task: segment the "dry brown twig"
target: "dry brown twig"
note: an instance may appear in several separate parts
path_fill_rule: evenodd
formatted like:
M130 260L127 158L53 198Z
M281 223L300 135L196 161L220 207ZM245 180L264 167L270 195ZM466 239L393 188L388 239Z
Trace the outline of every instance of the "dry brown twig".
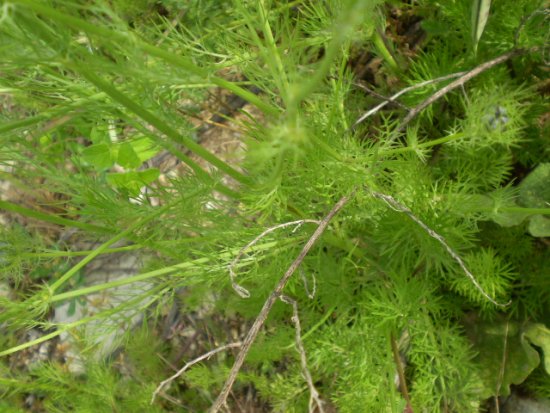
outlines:
M307 365L307 359L301 336L301 326L299 318L298 308L296 300L284 295L280 295L280 300L287 304L291 305L293 309L292 321L295 325L296 343L296 348L300 356L301 366L303 375L306 380L310 392L309 409L309 413L314 413L316 405L319 413L324 413L323 403L320 397L319 393L314 385L313 380Z
M510 304L510 302L502 304L497 302L491 297L485 291L474 276L469 270L459 255L449 246L444 237L437 233L429 227L417 217L414 214L411 210L397 201L396 199L389 195L383 194L378 192L370 191L373 196L384 201L389 207L396 211L405 213L407 215L429 234L432 238L436 239L447 251L451 256L459 265L463 271L482 295L492 303L497 306L504 307Z
M463 75L467 72L458 72L422 82L405 88L396 93L379 104L365 113L353 123L352 129L369 117L373 115L390 103L394 103L398 97L409 92L432 84L437 83L458 77Z
M457 79L442 88L426 99L410 111L400 124L394 133L394 137L404 129L412 119L414 119L420 112L452 90L463 85L463 84L487 70L497 65L502 63L515 56L526 52L522 49L515 49L482 64L469 71L464 73Z
M284 289L292 275L298 268L315 243L326 229L331 220L344 206L350 199L351 195L342 197L331 210L319 223L318 227L304 246L299 254L289 267L265 302L260 312L246 336L238 353L233 366L223 387L213 405L211 406L210 413L217 413L226 403L227 398L232 387L248 353L259 332L266 320L270 311L275 303L281 296Z
M510 320L508 319L506 323L505 333L503 345L503 351L501 364L498 378L497 383L495 395L495 412L500 413L499 398L499 394L502 386L507 358L508 344L508 340Z
M400 96L411 91L431 84L440 82L458 77L459 78L440 89L415 107L409 110L407 115L388 139L389 142L394 141L405 128L421 111L451 91L458 87L462 87L468 81L489 69L508 60L513 57L531 51L524 49L514 49L489 61L483 63L471 70L456 73L440 77L422 82L403 89L386 100L365 113L353 124L352 128L354 128L360 123L377 112L389 103L394 102Z
M179 370L173 375L159 384L153 393L151 400L151 404L153 404L156 397L163 388L174 380L180 376L188 369L192 366L204 360L208 359L212 356L218 353L226 350L232 348L240 347L243 344L240 342L235 342L219 347L208 352L194 359L187 363Z
M357 81L359 82L355 82L352 84L363 90L369 94L381 100L386 101L387 101L388 104L392 104L397 106L407 111L411 110L410 109L409 107L396 100L391 97L389 97L382 95L368 87L363 81Z
M396 339L393 333L390 336L390 342L398 375L399 383L398 390L400 390L407 404L407 409L412 413L412 406L409 393L405 375L404 364L402 359Z
M269 228L264 231L241 249L236 256L229 265L228 267L231 283L233 288L237 293L237 294L243 298L250 298L250 292L246 289L235 282L236 275L234 271L234 267L239 261L245 252L247 250L256 244L257 242L270 233L278 229L284 228L290 226L295 226L294 232L298 230L303 224L308 223L313 223L317 224L321 223L317 220L307 219L300 220L284 223Z
M316 293L316 278L314 274L312 276L312 289L310 292L309 288L309 285L306 277L301 268L300 270L300 276L301 276L304 287L304 289L309 299L313 299L315 297Z

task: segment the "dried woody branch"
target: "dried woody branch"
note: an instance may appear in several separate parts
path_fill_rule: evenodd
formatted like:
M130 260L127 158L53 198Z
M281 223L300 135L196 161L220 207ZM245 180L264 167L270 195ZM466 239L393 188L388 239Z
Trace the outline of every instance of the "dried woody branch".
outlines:
M509 328L510 324L510 319L508 319L506 323L505 333L503 345L503 351L500 369L494 398L495 400L495 413L500 413L500 409L499 396L502 384L504 378L504 374L507 361L508 345Z
M397 102L396 99L402 95L414 90L419 89L432 84L437 83L455 78L463 75L467 72L459 72L428 80L405 88L396 93L388 98L384 98L384 102L379 104L365 113L359 118L356 121L351 128L355 128L359 124L369 117L373 115L390 103Z
M156 397L164 387L180 376L188 369L192 366L206 359L208 359L212 356L218 353L226 350L232 348L239 347L243 344L240 342L234 342L236 343L231 343L212 350L198 357L187 363L179 370L173 375L159 384L153 393L151 400L151 404L153 404Z
M227 379L220 393L211 408L209 413L217 413L226 403L227 398L248 353L260 330L265 322L271 309L276 301L281 298L282 292L293 274L298 268L315 243L326 229L331 220L343 207L349 200L350 196L344 196L339 200L328 214L320 221L316 230L305 245L300 253L287 270L265 302L260 312L246 336Z
M403 131L410 121L416 117L420 112L449 92L462 85L476 76L489 69L508 60L513 57L526 52L526 50L520 49L514 49L506 53L482 64L465 73L455 80L439 90L415 107L410 111L400 124L396 131L396 133Z
M299 220L285 223L268 228L241 249L236 256L229 265L228 268L230 276L231 283L233 288L242 298L246 298L250 297L249 291L235 282L236 275L234 271L234 267L239 261L245 252L247 250L253 246L258 242L264 237L270 233L278 229L284 228L290 226L295 226L294 232L301 226L306 223L311 223L320 224L320 221L316 220L308 219Z
M397 341L393 333L390 336L390 342L394 359L396 366L398 377L398 390L400 390L406 402L406 407L404 412L409 413L413 413L413 411L409 392L406 380L405 373L404 365L399 349Z
M418 89L431 84L437 83L455 78L458 78L433 94L415 107L411 109L389 139L389 141L393 141L418 114L427 107L448 93L456 88L461 87L467 82L476 76L489 69L508 60L513 57L531 51L524 49L514 49L489 61L483 63L471 70L460 72L421 82L403 89L393 95L361 116L351 127L354 128L370 116L376 113L386 105L395 102L397 98L404 94L413 90Z
M317 408L319 413L324 413L323 403L315 386L307 365L307 359L301 335L301 326L299 318L298 308L296 300L284 295L280 295L280 300L292 306L293 310L292 322L295 324L296 344L296 348L300 355L301 366L303 375L306 380L310 393L309 408L309 412L312 413L315 411L315 405Z
M410 209L400 203L391 196L377 192L371 191L370 192L373 196L384 201L391 208L396 211L405 213L407 215L429 234L432 238L436 239L447 251L451 256L459 265L468 278L469 278L482 295L492 303L500 307L504 307L510 304L510 302L506 303L499 303L489 296L466 266L464 262L461 258L448 244L444 238L429 227L417 217L414 214Z
M411 111L409 107L396 100L393 96L389 97L382 95L372 89L368 87L364 81L353 82L353 85L363 90L369 94L383 101L387 101L387 104L391 104L407 111Z

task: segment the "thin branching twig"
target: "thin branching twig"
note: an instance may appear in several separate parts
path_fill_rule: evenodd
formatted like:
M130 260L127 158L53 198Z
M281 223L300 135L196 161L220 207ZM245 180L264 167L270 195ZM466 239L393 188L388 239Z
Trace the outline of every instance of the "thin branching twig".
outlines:
M315 297L316 293L316 278L314 274L312 274L312 289L310 292L308 283L307 278L301 268L300 270L300 275L302 279L304 286L305 291L309 299L313 299Z
M405 88L396 93L383 102L371 109L358 118L351 128L355 128L359 124L369 117L373 115L390 103L396 102L396 99L402 95L411 91L436 83L456 78L457 77L462 76L467 72L459 72L428 80Z
M382 95L368 87L363 81L358 81L360 82L354 82L353 85L365 91L375 97L381 100L385 101L389 104L392 104L397 106L407 111L411 111L409 107L396 100L391 97L389 97Z
M312 377L307 364L307 359L301 336L301 326L299 318L298 308L296 300L281 294L280 298L283 302L292 306L293 312L292 321L295 327L296 341L296 348L300 356L302 372L303 375L306 380L310 393L309 408L309 412L312 413L315 411L315 405L317 408L320 413L324 413L323 402L320 398L320 394L319 393L314 385Z
M393 333L390 336L390 340L392 351L394 358L394 362L395 362L399 380L399 384L398 388L401 392L407 404L408 410L412 413L412 406L405 375L405 370L403 364L404 364L400 353L396 338Z
M508 340L510 320L508 319L506 323L505 333L503 345L503 351L501 364L498 378L497 383L495 395L495 412L500 413L499 400L499 394L502 386L507 358L507 354Z
M405 213L431 236L444 246L444 247L451 256L459 265L467 276L484 297L488 299L492 303L500 307L504 307L510 304L510 302L503 304L496 301L491 297L485 291L474 276L469 270L460 256L449 246L444 237L437 233L429 227L422 221L408 208L397 201L396 199L389 195L383 194L378 192L370 191L373 196L384 201L394 210Z
M439 90L412 109L398 126L390 140L394 139L396 135L403 131L410 121L416 117L421 111L454 89L461 86L468 81L485 71L493 67L506 61L515 56L526 52L522 49L514 49L489 61L483 63L471 70L460 75L460 77Z
M179 370L173 375L159 384L153 393L151 400L151 404L153 404L156 397L163 388L174 380L180 376L188 369L192 366L218 353L226 350L232 348L240 347L243 344L240 342L236 342L234 343L230 343L212 350L194 359L187 363Z
M270 233L278 229L284 228L290 226L297 226L293 231L294 232L301 226L306 223L313 223L317 224L321 223L317 220L307 219L302 219L304 220L299 220L280 224L269 228L264 231L241 249L233 260L228 267L231 283L234 290L243 298L250 298L250 292L245 288L241 286L235 282L236 275L234 271L234 268L245 252L246 251L253 246L264 237Z
M226 381L216 400L210 409L210 413L216 413L225 405L229 393L232 387L248 353L260 330L266 320L271 309L276 301L281 295L290 278L300 265L315 243L326 229L331 220L343 207L349 200L350 196L344 196L339 200L328 214L320 221L316 230L304 246L302 250L279 281L276 287L266 300L260 312L246 336L232 368Z

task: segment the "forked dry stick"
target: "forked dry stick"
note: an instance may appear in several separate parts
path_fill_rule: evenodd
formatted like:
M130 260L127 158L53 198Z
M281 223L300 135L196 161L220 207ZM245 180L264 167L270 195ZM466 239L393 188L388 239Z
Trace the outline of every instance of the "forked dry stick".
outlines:
M357 81L359 82L354 82L353 85L363 90L369 94L381 100L386 101L389 105L390 103L403 109L407 111L407 113L410 109L409 107L396 100L391 97L389 97L382 95L368 87L363 81Z
M264 231L241 249L236 256L229 265L228 267L231 283L234 290L243 298L250 298L250 292L245 288L236 283L235 279L236 275L233 269L238 262L246 251L253 246L264 237L270 233L278 229L284 228L290 226L296 226L293 232L297 230L300 226L306 223L314 223L318 224L321 223L317 220L307 219L302 219L304 220L299 220L280 224L269 228Z
M407 215L429 234L433 238L437 240L447 251L458 264L466 275L483 296L496 306L503 307L507 306L512 302L504 303L499 303L489 296L482 287L474 276L469 270L461 258L448 244L444 238L429 227L422 221L408 208L400 203L391 196L377 192L371 191L370 192L373 196L384 201L391 208L399 212L403 212Z
M163 388L164 387L180 376L188 369L195 364L201 361L209 358L214 355L218 353L226 350L230 348L240 347L243 344L240 342L234 342L236 343L231 343L212 350L194 359L187 363L179 370L173 375L159 384L153 393L151 400L151 404L153 404L156 397Z
M463 74L460 77L439 90L412 109L403 120L390 138L390 141L395 139L399 133L403 131L410 121L416 117L420 112L452 90L463 85L463 84L487 70L495 66L504 62L513 57L526 52L524 49L514 49L506 53L482 64Z
M356 121L351 128L355 128L359 124L369 117L375 114L381 109L390 103L395 102L398 97L411 91L422 88L431 84L437 83L455 78L463 75L467 72L459 72L428 80L405 88L396 93L390 97L385 99L385 101L376 106L365 113L359 118Z
M343 207L350 199L351 195L342 197L335 205L332 209L320 222L316 230L304 246L300 253L289 267L265 302L260 312L246 336L227 379L214 404L211 406L210 413L217 413L225 404L230 391L249 351L275 302L279 299L290 278L297 269L311 249L315 243L326 229L331 220Z
M508 319L506 323L505 335L503 345L503 351L499 375L497 382L496 390L494 398L495 398L495 413L500 413L500 409L499 396L502 385L507 360L508 346L508 340L510 320Z
M314 413L316 405L319 413L324 413L323 403L320 397L319 393L314 385L313 380L307 365L307 359L301 335L301 326L299 318L298 308L296 300L281 294L280 298L283 302L292 306L293 310L293 314L292 321L295 326L295 336L297 350L300 355L302 373L306 381L310 391L309 412Z

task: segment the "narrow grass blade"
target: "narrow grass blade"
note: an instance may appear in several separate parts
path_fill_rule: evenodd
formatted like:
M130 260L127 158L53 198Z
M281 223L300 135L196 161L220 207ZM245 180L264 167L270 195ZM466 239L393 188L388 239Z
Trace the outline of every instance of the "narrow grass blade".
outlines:
M491 0L473 0L472 7L472 35L474 50L476 53L479 40L485 28L488 18L491 4Z
M41 212L29 209L7 201L0 201L0 209L20 214L27 217L50 223L75 228L77 228L92 232L108 233L110 229L82 222L59 217L54 215Z

